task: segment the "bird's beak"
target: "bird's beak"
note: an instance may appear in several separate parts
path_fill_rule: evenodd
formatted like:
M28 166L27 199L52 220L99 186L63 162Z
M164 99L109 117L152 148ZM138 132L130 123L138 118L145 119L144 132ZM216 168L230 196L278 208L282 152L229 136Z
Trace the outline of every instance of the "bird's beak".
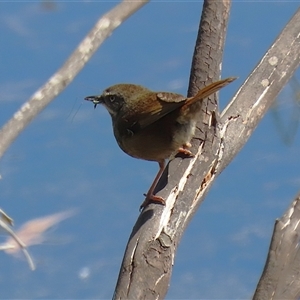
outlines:
M97 105L103 103L102 96L88 96L83 99L89 101L93 102L94 106L95 109Z

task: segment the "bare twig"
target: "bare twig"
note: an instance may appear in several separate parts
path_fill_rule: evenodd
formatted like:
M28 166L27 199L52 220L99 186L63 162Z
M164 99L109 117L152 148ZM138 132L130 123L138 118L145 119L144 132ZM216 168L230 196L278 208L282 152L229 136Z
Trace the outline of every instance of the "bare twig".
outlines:
M0 227L6 231L11 237L11 240L15 242L15 245L18 245L22 250L28 262L29 266L31 270L35 270L35 266L33 261L27 249L25 244L19 237L12 229L10 226L13 225L13 221L5 212L0 209ZM0 250L2 250L6 251L13 248L13 246L11 245L1 245Z
M58 94L62 92L75 77L106 38L110 36L113 30L119 26L132 14L149 1L147 0L137 0L135 1L125 0L101 17L94 27L79 45L69 58L59 70L38 90L34 94L14 115L3 127L0 132L0 158L10 145L20 133L40 111L46 107Z
M47 230L62 221L75 215L77 211L73 209L74 210L68 210L34 219L30 220L25 223L18 229L16 233L21 240L27 245L27 247L34 245L43 243L45 239L44 234ZM9 254L15 254L19 252L20 248L19 246L12 237L8 237L4 243L0 245L1 249L5 250Z
M35 266L31 257L27 250L29 246L37 244L41 244L45 239L44 234L48 229L62 221L74 215L77 211L73 209L42 217L34 219L28 221L24 224L15 233L10 226L12 226L12 219L0 209L0 227L4 229L10 236L6 240L4 243L0 244L0 250L4 251L8 254L18 254L20 250L22 250L28 262L31 269L34 270Z

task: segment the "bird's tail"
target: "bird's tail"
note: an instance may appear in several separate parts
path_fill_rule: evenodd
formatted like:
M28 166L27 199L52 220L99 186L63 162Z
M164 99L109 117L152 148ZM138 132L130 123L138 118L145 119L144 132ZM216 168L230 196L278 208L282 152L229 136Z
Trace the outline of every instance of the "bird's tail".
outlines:
M235 77L231 77L218 81L212 83L202 89L199 90L195 96L188 98L186 102L183 107L187 105L189 106L190 105L213 94L222 88L226 86L230 83L234 81L237 78Z

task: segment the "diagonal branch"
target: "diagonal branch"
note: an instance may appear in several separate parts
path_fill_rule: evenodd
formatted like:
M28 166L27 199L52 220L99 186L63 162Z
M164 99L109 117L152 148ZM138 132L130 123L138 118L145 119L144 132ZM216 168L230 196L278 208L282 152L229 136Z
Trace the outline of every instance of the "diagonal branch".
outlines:
M137 1L124 0L110 11L101 17L94 27L79 45L60 69L38 90L34 94L14 115L3 127L0 131L0 158L15 139L25 128L33 118L37 116L39 112L47 106L58 94L62 92L75 77L103 42L110 36L114 29L121 25L126 19L141 7L146 4L149 0L135 0Z
M243 84L232 100L222 113L223 133L222 137L225 142L223 158L220 167L221 172L240 150L246 142L281 90L293 75L300 63L300 7L295 14L277 38L276 40Z

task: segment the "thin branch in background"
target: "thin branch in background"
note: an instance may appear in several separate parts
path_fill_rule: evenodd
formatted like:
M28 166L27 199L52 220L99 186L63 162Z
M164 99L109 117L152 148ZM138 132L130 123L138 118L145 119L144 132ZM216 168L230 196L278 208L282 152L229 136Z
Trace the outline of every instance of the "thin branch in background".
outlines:
M13 219L8 216L4 211L0 209L0 227L4 230L11 236L9 239L22 250L31 270L35 270L35 266L33 261L27 249L25 244L18 235L14 232L10 226L14 225L13 224ZM15 246L8 244L5 245L0 245L0 250L9 251Z
M4 243L0 244L0 250L2 250L8 254L14 255L18 254L21 249L23 251L27 259L31 269L34 271L35 267L31 258L27 250L27 247L43 243L45 239L44 233L50 228L64 220L71 217L75 215L77 211L73 209L34 219L31 220L25 223L15 232L11 229L10 224L5 221L5 219L0 220L0 226L6 231L10 234L10 235Z
M114 29L121 25L125 20L137 10L148 2L148 0L138 0L134 1L124 0L110 11L101 17L92 29L75 50L60 69L38 90L34 94L14 115L2 128L0 131L0 157L1 157L17 136L21 133L34 117L43 109L60 93L66 88L84 66L99 47L112 33Z

